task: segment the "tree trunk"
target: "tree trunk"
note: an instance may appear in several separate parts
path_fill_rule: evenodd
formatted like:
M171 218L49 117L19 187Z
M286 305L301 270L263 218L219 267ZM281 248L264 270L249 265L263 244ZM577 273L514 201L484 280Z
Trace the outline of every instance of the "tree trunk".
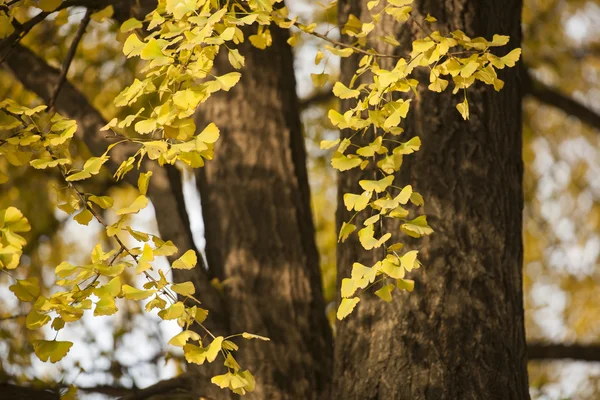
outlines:
M388 304L372 295L364 295L353 315L338 324L335 349L334 398L346 399L528 399L522 287L522 216L521 97L518 73L517 68L501 72L506 85L500 93L478 84L469 90L471 120L464 122L454 106L462 99L451 95L450 89L442 94L427 92L426 85L421 85L420 97L412 102L402 142L417 134L424 144L419 152L406 158L399 179L400 185L410 184L425 197L427 219L436 232L427 239L405 241L409 248L419 249L424 267L412 272L410 278L416 281L414 293L395 292L393 302ZM439 19L433 28L444 32L459 29L471 36L511 35L511 48L520 46L520 0L495 1L465 0L439 1L424 0L413 3L413 15L420 20L429 13ZM338 247L338 280L349 276L352 263L357 261L370 266L383 255L364 251L355 236ZM372 179L373 171L352 170L339 175L338 224L351 218L341 202L343 193L359 193L358 180ZM410 22L400 25L384 19L378 32L372 35L394 35L408 47L413 39L426 35ZM344 24L350 13L364 20L369 18L365 0L340 0L340 24ZM342 60L342 79L346 84L353 75L357 62L355 58ZM374 44L380 52L390 53L390 48ZM397 226L390 225L388 231L398 232ZM426 82L429 74L427 70L421 80Z
M215 148L215 158L198 171L198 184L201 195L206 235L206 251L210 272L224 283L228 331L233 333L246 331L270 337L270 342L253 341L243 343L239 356L240 363L254 372L257 379L257 390L248 398L257 399L305 399L328 398L327 389L331 376L332 354L331 334L326 317L310 205L310 197L294 76L292 52L287 43L288 32L272 27L273 45L265 50L257 50L246 43L239 49L246 58L241 81L231 92L215 94L199 111L198 129L213 121L221 128L221 136ZM220 54L215 64L220 74L230 71L226 55Z

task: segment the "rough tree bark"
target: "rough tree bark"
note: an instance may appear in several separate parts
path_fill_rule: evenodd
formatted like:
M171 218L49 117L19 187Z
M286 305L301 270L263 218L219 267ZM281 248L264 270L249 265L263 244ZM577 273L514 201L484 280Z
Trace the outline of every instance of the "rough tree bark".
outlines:
M425 197L427 219L436 232L426 240L407 241L408 246L419 250L424 267L411 273L417 284L413 293L396 293L393 303L388 304L373 296L365 296L351 317L337 324L333 393L337 399L528 399L522 289L522 219L521 94L517 68L501 73L506 85L501 93L476 85L469 93L471 120L464 122L454 106L460 100L449 93L439 94L421 90L419 98L412 101L409 119L404 124L404 140L419 134L423 143L420 153L406 157L400 177L401 185L410 184ZM439 19L434 28L445 32L461 28L469 36L491 36L496 33L511 35L510 48L520 46L521 0L493 1L472 0L422 1L414 2L414 15L421 19L429 13ZM371 266L376 259L373 252L364 252L355 237L338 247L338 278L349 276L352 263L357 261ZM385 18L377 34L394 35L407 44L424 35L414 23L399 25ZM339 205L344 192L360 192L359 179L372 179L373 171L342 172L339 182ZM351 13L364 19L368 16L366 0L340 0L340 23L344 24ZM355 70L357 59L342 61L342 80L347 83ZM349 219L349 213L340 205L337 224ZM390 48L376 45L381 52L391 52Z
M331 335L325 313L311 211L304 147L296 95L292 52L287 43L288 33L277 28L272 28L273 45L265 50L258 50L245 43L240 50L246 59L241 81L231 92L215 94L200 110L198 128L202 128L209 120L221 127L221 137L215 148L215 158L197 172L206 229L206 252L210 271L225 284L225 308L229 323L228 332L248 331L270 337L269 343L256 341L244 343L240 356L241 363L252 370L261 382L251 399L304 399L325 398L331 374L332 356ZM220 54L215 66L222 74L230 69L225 53Z

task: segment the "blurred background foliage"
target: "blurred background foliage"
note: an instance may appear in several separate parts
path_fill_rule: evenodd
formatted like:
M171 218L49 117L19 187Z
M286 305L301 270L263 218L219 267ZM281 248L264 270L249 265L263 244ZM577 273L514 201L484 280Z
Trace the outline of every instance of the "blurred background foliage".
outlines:
M524 233L525 253L524 278L527 338L530 343L600 344L600 126L581 121L572 111L550 105L540 96L526 95L524 103L524 182L525 200ZM27 305L20 305L6 289L9 277L0 274L0 350L0 380L54 380L66 385L95 386L101 393L104 386L143 386L172 375L185 368L178 354L169 354L165 337L178 327L140 315L136 304L122 302L119 313L100 322L85 318L70 331L71 338L85 344L85 352L71 355L57 365L44 365L31 357L30 338L41 333L26 330L24 323ZM523 45L524 73L549 90L575 100L593 113L600 113L600 3L584 0L525 0L523 16ZM22 267L14 271L19 277L38 276L49 292L55 291L53 268L62 261L85 262L91 250L90 243L103 234L97 225L83 229L58 210L55 188L61 181L44 170L11 167L0 160L0 167L11 179L0 187L0 209L14 204L29 217L32 227ZM319 141L337 136L326 118L328 108L336 105L327 88L314 89L309 74L327 72L334 81L340 62L332 57L324 66L316 67L313 62L318 44L309 38L300 41L295 49L298 93L302 100L302 118L308 152L312 198L328 313L333 318L336 279L335 248L336 175L329 165L326 152L319 150ZM129 111L114 108L112 101L122 88L132 81L139 66L135 60L126 60L121 51L123 37L114 21L91 22L70 69L69 78L107 119ZM600 362L554 361L543 360L529 362L531 392L534 399L600 399ZM59 69L85 11L76 8L63 12L35 27L22 42ZM290 8L302 18L319 21L321 30L336 34L336 16L308 0L295 0ZM20 86L6 69L0 68L0 98L12 98L27 105L39 101ZM106 175L94 180L94 184L124 204L133 201L136 192L125 184L117 184ZM202 226L191 173L187 175L186 194L198 245L202 247ZM136 216L135 224L157 231L151 210ZM21 9L21 21L32 15L32 7ZM77 150L86 157L86 147L79 143Z

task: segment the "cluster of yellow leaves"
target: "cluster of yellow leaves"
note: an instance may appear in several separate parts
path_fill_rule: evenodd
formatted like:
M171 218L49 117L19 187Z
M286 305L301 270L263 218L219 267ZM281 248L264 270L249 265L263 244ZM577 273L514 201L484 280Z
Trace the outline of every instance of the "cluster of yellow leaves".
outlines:
M400 232L416 239L433 233L424 214L409 219L409 209L405 207L410 202L414 207L424 206L424 198L411 187L394 185L396 173L401 169L404 157L419 150L422 143L417 136L405 141L399 140L404 130L400 125L407 116L411 106L410 92L416 94L420 82L412 77L413 71L420 66L430 69L429 91L443 92L449 85L448 76L453 82L453 94L464 91L464 100L456 106L465 121L469 116L469 108L465 90L478 81L493 86L498 92L505 83L497 77L496 70L514 66L519 58L521 50L517 48L501 58L490 53L490 48L507 45L510 37L497 35L490 41L480 37L472 39L459 30L443 36L439 31L424 32L425 38L414 41L409 58L399 58L392 69L383 69L377 61L382 55L371 49L366 49L369 35L384 14L392 15L398 22L404 22L411 18L411 0L378 0L367 3L373 21L364 23L352 14L341 31L355 41L344 48L327 48L335 55L347 57L355 53L364 54L348 87L339 81L333 87L333 94L340 99L355 99L355 106L342 114L333 109L328 112L332 124L340 129L350 129L355 133L348 138L321 142L321 149L336 149L330 162L333 167L342 172L356 168L373 170L376 179L359 181L363 193L347 193L343 195L344 203L348 211L354 211L353 217L342 225L338 238L342 243L359 228L351 223L360 212L369 213L358 233L359 242L366 251L385 247L387 255L370 269L355 262L351 276L342 280L342 299L337 314L338 319L343 319L351 313L360 300L356 293L358 289L366 289L376 284L383 285L374 293L388 303L395 288L412 291L414 282L404 278L406 273L420 266L416 250L399 255L403 243L397 241L388 244L396 234L392 232L384 232L386 218L400 221ZM351 141L357 134L372 141L367 145L358 146ZM373 38L395 46L400 44L392 37ZM421 23L436 22L435 18L428 16ZM320 86L322 78L312 76L316 86ZM456 47L461 48L457 53L450 50ZM322 58L318 56L315 62L319 63Z

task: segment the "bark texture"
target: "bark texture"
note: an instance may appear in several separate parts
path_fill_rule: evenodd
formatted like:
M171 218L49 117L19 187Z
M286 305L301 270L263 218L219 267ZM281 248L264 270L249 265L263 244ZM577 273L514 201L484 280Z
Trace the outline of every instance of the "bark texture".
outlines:
M247 331L270 337L270 342L253 341L244 343L240 356L240 363L255 373L259 385L250 399L304 399L327 398L326 392L331 374L332 357L331 336L325 313L312 217L298 102L296 95L292 52L286 41L289 33L272 27L273 45L265 50L258 50L246 44L240 50L246 59L241 81L231 92L217 94L200 108L199 130L211 120L221 128L221 137L215 148L215 158L199 171L197 180L201 194L207 244L206 251L210 271L225 284L224 289L229 332ZM226 56L223 52L215 63L220 74L230 70Z
M427 92L425 83L418 99L413 99L402 141L418 134L423 142L420 152L406 157L399 178L399 185L410 184L425 197L427 218L436 233L424 240L403 239L408 248L418 249L424 267L408 275L417 282L413 293L395 292L393 302L388 304L372 295L365 295L351 317L337 324L333 399L528 399L522 291L522 210L521 97L518 70L514 68L500 73L506 84L501 93L479 84L469 90L471 120L464 122L454 106L463 99L448 92L441 94ZM439 20L433 28L445 32L459 28L472 37L502 34L511 36L510 49L520 45L521 1L448 0L444 1L423 0L413 3L413 14L420 20L429 12ZM338 248L338 280L349 276L352 263L357 261L370 266L384 255L363 250L354 236ZM378 34L395 36L407 44L426 35L410 22L400 25L385 18ZM339 205L345 192L360 193L359 179L373 179L373 171L352 171L341 174L339 181ZM340 0L340 24L344 24L350 13L369 20L366 0ZM356 67L356 58L342 61L342 80L348 83ZM351 218L342 205L338 213L338 224ZM391 48L376 44L380 52L389 53ZM396 235L402 235L396 225L387 227ZM420 81L427 82L429 71L425 71Z

